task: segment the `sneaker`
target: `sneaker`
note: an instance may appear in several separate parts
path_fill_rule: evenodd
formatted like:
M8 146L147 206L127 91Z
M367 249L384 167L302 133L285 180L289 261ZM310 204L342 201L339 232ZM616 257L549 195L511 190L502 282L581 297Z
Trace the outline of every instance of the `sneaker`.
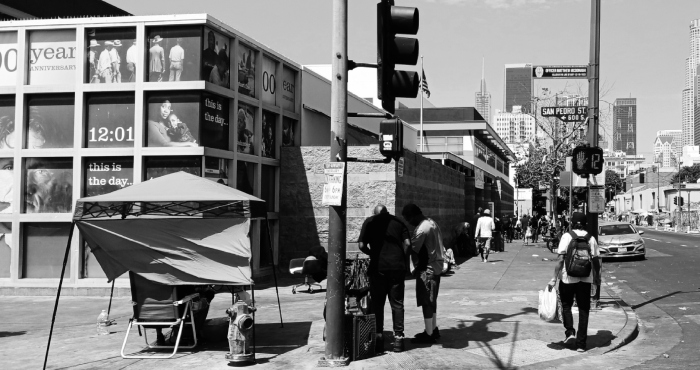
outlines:
M394 336L393 347L393 352L403 352L404 350L404 341L405 337L401 336Z
M575 346L576 337L575 332L570 332L566 337L566 338L564 341L564 345L567 347L574 348Z
M435 343L435 339L430 335L428 335L425 331L415 335L413 339L411 339L411 343L418 343L433 344Z
M432 338L436 340L440 338L441 336L438 328L436 326L433 331Z
M581 353L585 353L586 351L586 349L582 347L578 347L576 350L576 352Z

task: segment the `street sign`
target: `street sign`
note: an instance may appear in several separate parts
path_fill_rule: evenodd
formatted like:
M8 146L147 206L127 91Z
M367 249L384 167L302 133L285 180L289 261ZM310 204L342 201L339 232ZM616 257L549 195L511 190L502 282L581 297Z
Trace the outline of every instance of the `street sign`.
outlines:
M588 107L584 106L563 106L561 107L541 107L541 115L544 117L556 117L564 122L581 122L586 120L587 116Z
M553 66L533 66L533 78L550 79L584 79L588 77L588 66L584 65L558 65Z
M403 177L404 171L405 160L404 157L401 157L398 162L397 165L397 173L398 177Z
M326 184L324 184L322 199L322 205L339 206L341 205L343 193L344 173L345 163L341 162L324 163L324 174L326 178Z
M579 175L600 174L603 169L604 160L602 147L577 146L572 152L573 161L572 166L573 172Z
M590 186L589 189L589 194L588 201L589 199L588 208L589 213L604 213L605 209L605 192L604 187L600 186Z

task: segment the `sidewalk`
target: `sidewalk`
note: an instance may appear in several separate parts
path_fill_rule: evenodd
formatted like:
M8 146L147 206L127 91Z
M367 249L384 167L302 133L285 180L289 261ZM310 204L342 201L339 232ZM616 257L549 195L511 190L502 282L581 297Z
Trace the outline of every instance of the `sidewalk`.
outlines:
M442 279L438 307L438 324L442 337L437 344L416 346L406 340L406 351L402 353L387 352L374 358L350 363L349 369L404 369L493 368L499 369L556 367L592 356L603 356L629 336L636 323L633 313L626 311L604 290L601 295L602 309L590 312L588 350L584 355L561 347L556 344L565 338L562 323L546 323L537 316L538 294L551 277L555 257L541 244L524 246L519 242L506 245L506 252L491 255L489 263L482 263L478 257L463 262L455 274ZM95 335L95 319L102 309L106 309L108 297L66 297L61 299L49 359L49 368L98 369L118 369L191 368L224 369L230 367L224 357L229 348L226 342L203 345L195 352L183 351L170 360L123 360L119 354L131 309L130 300L122 298L113 300L112 315L118 322L111 335L99 337ZM313 369L324 353L322 311L325 294L291 293L291 284L300 279L285 279L280 286L280 296L285 324L280 328L274 287L257 291L257 364L249 367L263 369ZM54 300L49 297L4 297L0 309L0 364L9 369L40 369L43 359ZM408 281L406 288L406 335L411 336L423 330L422 312L415 304L415 281ZM223 317L230 300L229 295L221 294L214 300L208 318ZM143 339L133 330L127 352L137 351L143 347ZM391 330L391 314L387 303L385 331Z

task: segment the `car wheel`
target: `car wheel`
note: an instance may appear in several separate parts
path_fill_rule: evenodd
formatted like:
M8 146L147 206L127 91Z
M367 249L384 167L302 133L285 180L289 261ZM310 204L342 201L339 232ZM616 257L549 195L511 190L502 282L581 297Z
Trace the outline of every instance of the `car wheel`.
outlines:
M639 261L643 261L647 259L646 258L645 254L642 255L637 257L637 258Z

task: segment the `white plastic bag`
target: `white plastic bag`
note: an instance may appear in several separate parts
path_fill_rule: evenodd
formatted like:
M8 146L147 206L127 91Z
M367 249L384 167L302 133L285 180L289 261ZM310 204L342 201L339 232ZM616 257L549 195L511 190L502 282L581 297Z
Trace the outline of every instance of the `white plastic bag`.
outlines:
M557 305L558 301L556 292L554 288L550 289L549 284L545 289L539 291L539 301L538 312L541 319L547 322L551 322L557 320Z

